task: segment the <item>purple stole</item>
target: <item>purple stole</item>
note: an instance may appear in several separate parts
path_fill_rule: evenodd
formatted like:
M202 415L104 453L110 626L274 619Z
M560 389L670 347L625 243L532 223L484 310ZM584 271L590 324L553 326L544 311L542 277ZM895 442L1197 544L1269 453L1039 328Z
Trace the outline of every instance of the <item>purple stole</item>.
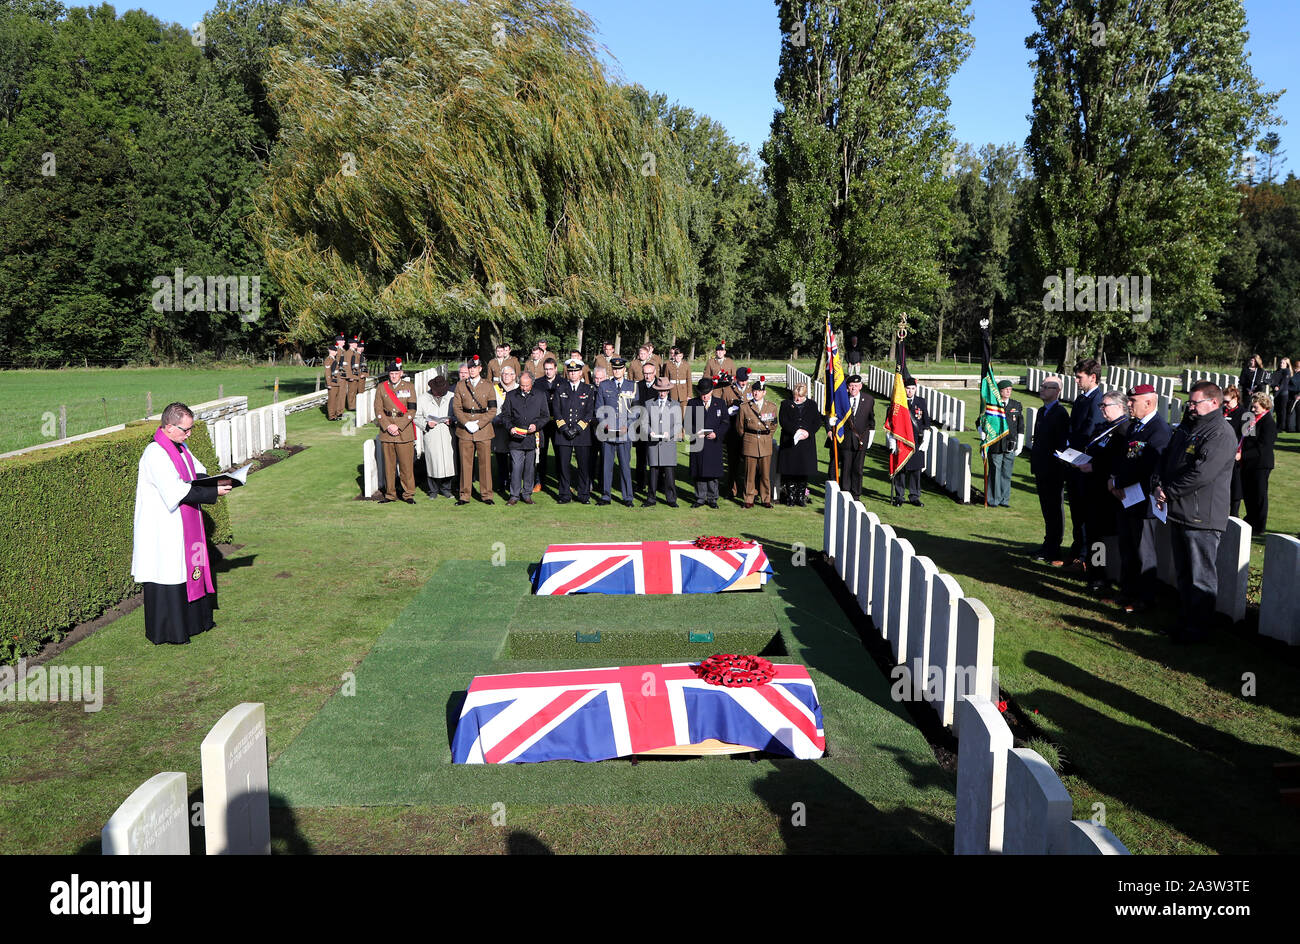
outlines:
M206 546L206 539L201 510L181 503L178 507L182 520L184 545L189 556L188 575L186 582L187 600L193 602L214 591ZM196 472L188 450L168 439L161 427L155 431L153 440L161 446L171 459L182 482L192 482L196 477Z

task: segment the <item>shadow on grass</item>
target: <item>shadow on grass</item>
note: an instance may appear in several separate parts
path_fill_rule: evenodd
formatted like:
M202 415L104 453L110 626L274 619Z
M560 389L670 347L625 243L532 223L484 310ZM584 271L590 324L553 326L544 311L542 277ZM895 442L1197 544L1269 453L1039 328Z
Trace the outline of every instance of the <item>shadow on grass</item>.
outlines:
M1220 853L1291 852L1300 842L1300 825L1279 798L1271 765L1295 758L1278 748L1251 743L1199 722L1115 684L1100 679L1046 652L1029 652L1025 666L1060 684L1157 729L1151 730L1091 708L1057 690L1038 689L1019 697L1022 703L1040 708L1066 731L1087 732L1087 742L1066 740L1078 769L1090 785ZM1130 841L1142 841L1130 833Z
M948 824L934 816L908 808L891 811L881 810L838 779L823 766L814 763L781 760L773 762L774 770L754 782L753 791L777 820L787 854L859 853L880 854L945 853L951 845L952 831Z

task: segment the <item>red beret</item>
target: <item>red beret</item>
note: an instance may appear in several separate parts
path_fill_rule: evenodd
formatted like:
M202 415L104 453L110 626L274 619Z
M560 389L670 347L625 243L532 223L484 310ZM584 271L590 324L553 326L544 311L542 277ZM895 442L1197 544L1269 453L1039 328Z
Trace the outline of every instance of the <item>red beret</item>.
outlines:
M1133 387L1130 392L1130 396L1137 396L1156 393L1154 386L1149 384L1140 384Z

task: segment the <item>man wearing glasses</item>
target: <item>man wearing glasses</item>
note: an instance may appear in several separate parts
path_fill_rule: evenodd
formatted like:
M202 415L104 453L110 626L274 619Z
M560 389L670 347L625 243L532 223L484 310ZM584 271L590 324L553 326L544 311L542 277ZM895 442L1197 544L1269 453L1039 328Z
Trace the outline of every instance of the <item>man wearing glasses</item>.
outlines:
M1155 603L1158 579L1155 530L1158 525L1149 500L1153 478L1169 446L1172 430L1158 410L1158 398L1154 387L1148 383L1133 387L1126 398L1133 419L1125 436L1126 446L1116 459L1108 485L1112 494L1122 505L1127 494L1138 500L1119 510L1117 523L1121 576L1120 606L1128 613L1140 612Z
M1173 435L1152 494L1167 512L1182 615L1172 637L1178 644L1205 640L1215 612L1217 592L1217 548L1227 524L1231 474L1237 447L1236 437L1222 411L1222 391L1216 384L1202 381L1191 387L1184 420Z
M192 484L207 473L205 467L186 445L195 422L191 409L180 402L169 404L163 411L160 425L139 461L134 521L132 577L143 585L146 637L155 644L169 643L184 644L192 637L214 626L212 611L217 605L200 505L213 503L232 489L229 478L220 478L216 486Z

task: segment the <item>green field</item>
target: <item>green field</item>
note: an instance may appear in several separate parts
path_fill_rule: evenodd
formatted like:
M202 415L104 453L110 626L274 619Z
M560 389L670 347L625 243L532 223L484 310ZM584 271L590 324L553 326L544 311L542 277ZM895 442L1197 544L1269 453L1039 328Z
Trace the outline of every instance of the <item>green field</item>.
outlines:
M244 700L267 705L277 852L729 851L945 851L951 848L953 781L889 697L887 679L866 656L857 633L811 569L790 566L792 545L821 546L820 482L813 508L764 510L559 506L546 494L533 507L432 502L386 505L357 501L361 441L309 411L290 417L290 440L310 448L259 473L230 499L237 546L218 566L218 627L184 647L153 647L144 639L142 610L129 614L62 654L57 664L105 666L104 710L87 714L79 704L0 704L0 849L12 852L96 851L103 822L136 785L161 770L185 770L192 793L199 789L199 742L224 711ZM1025 461L1018 462L1010 510L958 505L927 489L924 508L891 508L879 448L868 458L868 507L987 605L996 617L995 658L1004 692L1060 747L1077 818L1091 818L1103 803L1107 825L1136 853L1293 852L1300 838L1295 812L1280 803L1272 765L1300 755L1300 668L1247 632L1224 632L1200 648L1172 648L1158 630L1170 622L1169 605L1138 623L1088 598L1077 578L1032 563L1043 530ZM474 674L573 664L582 657L563 633L607 627L613 662L593 654L585 664L671 660L692 649L673 628L689 612L714 625L723 616L754 640L773 639L813 671L826 711L830 757L818 762L719 760L544 765L471 770L448 765L448 705ZM608 599L537 600L527 593L525 567L556 539L620 540L635 534L678 539L704 534L753 535L770 548L778 575L762 593L690 600ZM1272 484L1272 526L1288 533L1300 530L1300 436L1284 435ZM794 802L809 804L807 827L790 822ZM1256 695L1241 695L1245 672L1255 673ZM505 545L506 566L490 566L497 543ZM348 672L355 673L356 696L340 694ZM493 821L495 803L505 804L506 825Z

